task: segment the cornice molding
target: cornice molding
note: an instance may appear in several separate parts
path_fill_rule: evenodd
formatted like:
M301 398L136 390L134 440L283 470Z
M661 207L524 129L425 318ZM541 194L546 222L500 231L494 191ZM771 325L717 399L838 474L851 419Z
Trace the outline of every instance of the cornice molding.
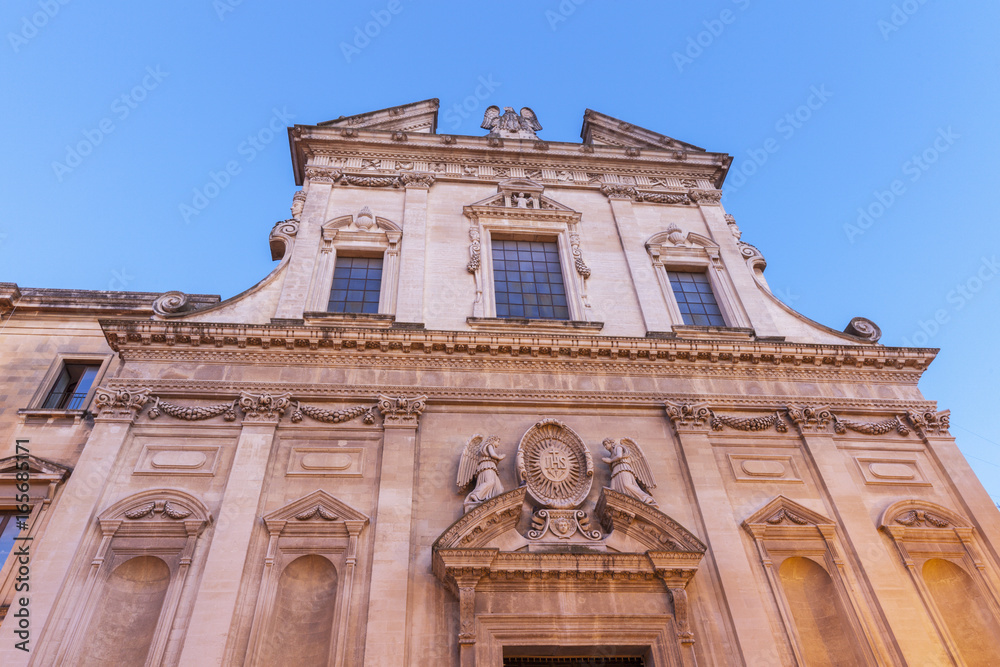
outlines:
M329 364L344 356L353 364L363 354L367 365L400 363L417 351L422 366L434 359L463 357L473 366L488 366L487 360L530 360L543 368L553 361L563 362L569 370L580 364L610 363L626 372L643 366L655 373L674 365L700 369L716 368L737 369L767 368L766 376L778 375L777 369L794 369L806 377L810 370L835 370L835 378L853 372L871 380L881 375L888 382L914 381L933 359L937 351L917 348L894 348L878 346L823 345L777 341L735 341L612 337L573 332L562 333L456 332L322 327L317 325L242 324L129 320L100 320L110 347L125 359L170 360L187 359L259 362L275 357L285 364Z

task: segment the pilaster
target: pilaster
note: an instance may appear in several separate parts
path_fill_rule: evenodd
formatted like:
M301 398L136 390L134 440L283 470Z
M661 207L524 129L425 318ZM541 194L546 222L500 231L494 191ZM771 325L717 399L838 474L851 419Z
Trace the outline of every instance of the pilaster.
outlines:
M373 667L407 666L408 599L411 560L410 553L415 464L419 418L425 408L426 396L407 398L381 395L378 400L384 428L377 507L374 523L374 546L364 663Z
M426 267L426 228L428 191L434 180L433 175L405 173L402 177L405 189L403 220L403 235L395 313L397 322L421 323L425 320L423 310Z
M307 196L302 211L295 242L290 249L291 257L286 267L279 300L274 317L284 319L301 319L304 312L320 244L321 226L332 187L332 176L327 183L320 177L310 179Z
M845 548L851 551L847 560L859 562L875 599L871 600L864 582L858 581L851 567L844 568L845 583L851 588L852 602L857 601L856 609L881 664L949 664L950 660L942 645L935 640L937 633L926 614L919 611L924 608L910 582L906 580L880 535L858 489L846 457L838 448L832 435L825 429L826 421L821 418L816 422L796 418L791 411L806 451L815 466L822 487L833 508L834 516L846 539Z
M127 439L131 425L138 413L149 400L149 391L144 389L110 391L100 387L96 390L94 428L70 477L40 541L28 545L30 556L29 594L31 619L29 653L14 649L16 624L9 622L0 627L0 665L27 665L30 658L44 653L54 655L60 631L59 620L51 614L57 607L63 612L72 607L72 595L78 590L70 582L69 574L79 549L94 526L104 490Z
M290 404L287 394L276 396L243 393L238 401L244 413L243 424L211 544L190 618L179 664L222 665L226 653L231 625L234 619L238 594L254 528L258 521L261 500L266 490L266 474L278 421Z
M684 405L667 402L666 409L679 442L700 515L706 540L716 567L722 590L722 598L728 607L727 614L732 623L743 662L748 665L764 664L771 660L776 664L785 650L779 650L773 630L768 620L770 615L743 545L738 524L731 512L724 511L731 506L725 490L725 483L715 457L709 437L711 413L705 404Z
M605 189L605 193L608 197L621 244L624 251L630 275L637 297L646 330L651 331L666 332L671 331L675 323L670 321L667 306L663 299L656 275L645 247L645 238L635 218L632 200L627 188L622 189L620 185L618 189Z

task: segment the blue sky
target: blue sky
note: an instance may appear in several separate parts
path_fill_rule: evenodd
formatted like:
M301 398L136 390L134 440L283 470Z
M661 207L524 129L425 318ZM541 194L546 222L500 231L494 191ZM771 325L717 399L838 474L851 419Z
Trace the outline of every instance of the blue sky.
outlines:
M0 279L25 286L237 294L272 269L266 238L274 221L285 218L294 189L284 125L306 124L433 97L441 99L439 132L477 135L486 105L532 106L544 127L539 136L552 141L578 141L583 111L588 107L735 158L723 203L768 261L767 278L782 300L812 318L839 329L859 314L881 325L884 344L943 348L920 384L925 395L952 411L952 433L992 496L1000 501L1000 427L994 415L1000 364L994 351L1000 319L1000 229L996 222L1000 103L999 3L928 0L805 3L722 0L695 3L570 1L454 3L409 0L339 3L208 0L196 3L143 3L40 0L4 2L0 11L0 118Z

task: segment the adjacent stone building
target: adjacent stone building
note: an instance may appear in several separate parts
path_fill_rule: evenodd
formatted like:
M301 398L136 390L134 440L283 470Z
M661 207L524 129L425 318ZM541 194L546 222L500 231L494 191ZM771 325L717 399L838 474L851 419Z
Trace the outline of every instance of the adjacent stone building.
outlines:
M0 576L0 665L323 665L499 667L503 665L986 665L1000 656L1000 516L948 433L948 416L916 388L936 350L883 347L875 324L857 317L842 332L810 321L772 297L764 277L765 260L719 203L730 158L588 109L578 144L546 141L532 109L487 109L483 137L437 134L438 100L426 101L288 130L297 191L290 216L270 230L274 272L225 302L213 296L41 290L0 283L0 433L0 548L6 552Z

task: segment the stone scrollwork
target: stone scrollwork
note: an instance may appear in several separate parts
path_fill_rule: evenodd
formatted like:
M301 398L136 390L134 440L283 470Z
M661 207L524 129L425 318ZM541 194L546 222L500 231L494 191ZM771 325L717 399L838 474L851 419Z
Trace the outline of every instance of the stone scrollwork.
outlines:
M692 189L688 191L689 198L694 202L700 204L720 204L722 194L721 190L712 190Z
M205 406L180 406L155 397L154 405L148 410L147 415L150 419L155 419L162 414L166 414L172 417L189 421L197 421L211 418L223 414L225 421L234 421L236 417L236 411L237 401Z
M318 166L307 166L305 169L305 175L312 183L334 183L340 179L343 175L340 169Z
M591 274L591 270L585 263L582 256L582 252L580 248L580 238L579 234L573 233L570 236L570 240L575 267L577 271L584 279L589 278Z
M611 199L628 199L635 200L637 197L637 192L635 186L621 184L609 183L601 184L601 193Z
M268 423L277 422L290 405L290 394L286 393L278 395L272 395L267 393L257 394L243 392L238 399L239 408L244 412L244 422L257 422Z
M843 331L848 334L872 343L876 343L881 337L882 333L880 328L873 322L867 318L859 317L854 317Z
M169 291L160 295L153 301L152 308L155 314L161 317L169 317L184 313L191 309L188 295L179 291Z
M498 452L500 441L498 436L492 435L487 438L477 433L469 440L462 453L456 483L459 489L464 489L475 480L475 487L467 496L464 502L465 513L482 503L503 493L504 489L499 477L497 464L507 456Z
M742 256L751 269L763 271L767 265L766 261L760 250L751 244L745 242L739 241L737 245Z
M400 178L402 184L406 187L418 187L429 188L435 181L435 177L432 173L414 172L408 172L402 174Z
M570 509L578 507L586 498L592 486L594 470L593 461L589 450L577 434L564 424L554 419L543 419L526 432L518 446L516 461L519 478L527 487L529 494L544 507L555 509Z
M778 433L787 433L788 426L777 411L768 416L740 417L712 414L711 423L712 430L722 431L724 426L737 430L749 432L755 432L767 430L773 426Z
M348 421L364 414L363 423L368 424L373 424L375 419L374 414L375 406L356 406L349 408L337 410L331 410L302 404L296 400L294 409L290 418L293 423L301 422L304 415L321 422L330 423L340 423Z
M603 536L601 530L590 529L590 521L586 512L582 510L574 510L540 509L533 514L531 528L527 532L527 537L533 540L542 538L547 532L560 539L568 539L579 533L589 540L600 540Z
M928 411L921 413L914 411L908 411L907 416L914 428L918 429L925 434L942 435L947 435L950 424L950 411L946 410L940 412Z
M801 429L810 430L821 429L825 427L835 418L829 409L825 407L813 407L788 405L786 409L790 420Z
M666 409L668 417L675 426L686 427L701 427L705 425L712 416L711 411L705 403L689 404L685 404L666 401L664 405Z
M269 237L269 243L272 255L272 260L280 259L285 256L292 245L294 237L297 235L299 228L299 221L295 218L276 222L271 231Z
M635 441L628 438L622 438L617 444L613 438L605 438L602 444L610 456L601 459L611 467L611 489L627 495L647 504L656 506L656 500L646 491L656 486L651 472L645 457L639 446Z

